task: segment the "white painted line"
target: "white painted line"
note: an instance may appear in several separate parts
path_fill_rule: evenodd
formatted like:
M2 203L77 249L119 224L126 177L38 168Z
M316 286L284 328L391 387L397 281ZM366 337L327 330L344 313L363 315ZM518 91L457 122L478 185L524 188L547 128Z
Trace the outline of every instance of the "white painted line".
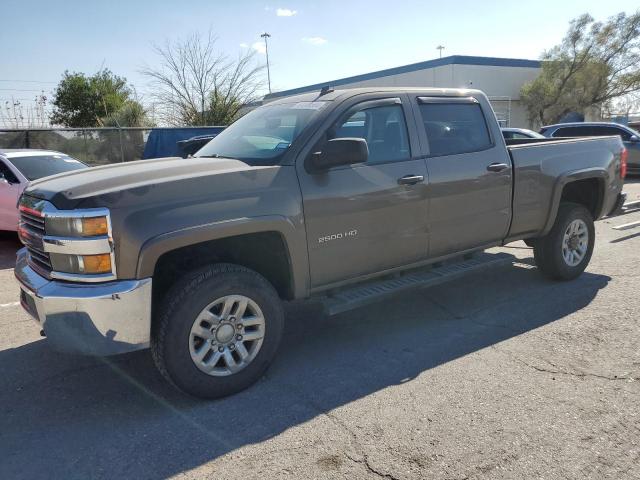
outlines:
M16 306L20 305L20 302L10 302L12 303L0 304L0 308L2 308Z
M634 222L616 226L611 227L615 230L626 230L638 227L640 227L640 221L636 221L638 222Z

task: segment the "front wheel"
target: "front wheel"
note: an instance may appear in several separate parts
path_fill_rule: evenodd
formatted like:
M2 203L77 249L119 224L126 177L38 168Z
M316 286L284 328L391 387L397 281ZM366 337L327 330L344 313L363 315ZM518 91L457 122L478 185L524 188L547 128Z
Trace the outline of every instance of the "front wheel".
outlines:
M259 274L243 267L229 264L215 264L195 271L181 279L170 289L160 310L160 316L152 334L151 350L157 368L168 381L184 392L203 398L216 398L226 396L247 388L261 377L275 356L283 332L284 318L281 302L273 286Z
M559 280L571 280L579 276L586 268L592 255L595 241L595 231L593 218L588 210L583 205L572 203L562 203L559 208L556 220L550 232L546 236L536 240L534 247L534 255L536 263L541 272L551 278Z

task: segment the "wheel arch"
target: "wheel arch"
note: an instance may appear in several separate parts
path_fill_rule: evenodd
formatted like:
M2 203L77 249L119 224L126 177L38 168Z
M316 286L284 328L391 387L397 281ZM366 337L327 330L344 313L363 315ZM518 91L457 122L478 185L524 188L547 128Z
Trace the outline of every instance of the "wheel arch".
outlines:
M605 192L605 185L607 184L609 176L606 170L597 168L569 172L562 175L557 179L554 189L550 211L542 235L546 235L550 231L554 224L557 217L559 207L562 202L571 202L580 204L586 207L595 221L603 215Z
M137 271L137 278L154 277L154 292L161 291L167 282L162 276L170 273L174 276L207 263L234 263L251 269L259 273L272 283L282 298L288 299L301 297L307 289L307 279L304 274L307 264L306 249L300 246L300 234L291 223L283 217L261 217L257 218L248 218L197 226L166 233L151 239L143 244L138 260Z

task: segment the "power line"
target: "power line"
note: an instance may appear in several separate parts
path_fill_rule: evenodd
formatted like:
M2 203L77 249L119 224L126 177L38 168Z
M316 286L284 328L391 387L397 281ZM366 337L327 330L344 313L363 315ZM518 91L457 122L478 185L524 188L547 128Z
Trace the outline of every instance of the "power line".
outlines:
M0 91L10 91L29 92L41 92L45 90L43 89L24 89L6 88L0 88Z
M0 82L5 82L26 83L43 83L52 84L56 84L59 82L53 81L48 81L28 80L8 79L0 79Z

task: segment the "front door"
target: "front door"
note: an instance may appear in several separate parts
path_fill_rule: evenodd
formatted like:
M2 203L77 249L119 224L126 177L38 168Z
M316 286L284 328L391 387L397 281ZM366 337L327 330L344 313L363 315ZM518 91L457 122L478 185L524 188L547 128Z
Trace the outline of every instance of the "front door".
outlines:
M429 187L430 209L429 221L430 241L429 257L437 257L499 242L507 235L511 217L512 168L510 159L496 123L492 137L484 115L493 115L488 104L484 107L474 98L420 97L417 101L423 130L428 146L427 168L430 181Z
M323 143L331 138L352 137L365 138L369 149L369 160L364 164L335 167L325 172L309 173L302 164L297 165L302 191L308 242L311 287L319 287L415 262L424 258L427 251L426 217L427 213L427 179L425 162L417 156L413 156L407 118L411 112L400 98L387 98L361 102L349 108L329 129L313 150L321 152Z

